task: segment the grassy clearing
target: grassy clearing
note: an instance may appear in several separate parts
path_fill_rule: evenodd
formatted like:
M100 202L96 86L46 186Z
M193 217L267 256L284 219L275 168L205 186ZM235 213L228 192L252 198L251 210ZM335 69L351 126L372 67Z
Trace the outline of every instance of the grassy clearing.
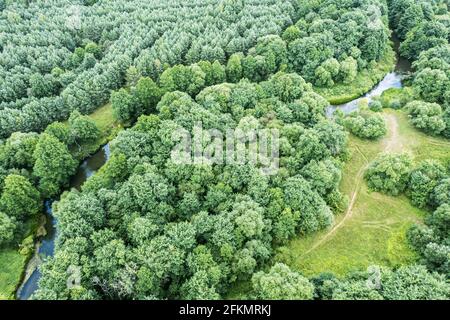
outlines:
M413 100L414 94L412 87L404 87L402 88L391 88L384 91L380 97L380 101L384 108L388 108L397 109L405 105L409 102Z
M343 275L351 271L364 269L373 264L393 267L410 263L414 261L416 257L409 247L405 237L406 230L412 223L421 221L426 212L412 206L406 196L392 197L369 191L361 175L367 165L380 153L388 149L391 152L410 152L416 161L433 158L446 162L450 162L450 143L444 139L430 137L418 131L411 126L405 113L401 111L385 110L384 114L390 125L389 136L377 142L370 142L351 136L349 145L351 156L344 169L341 191L350 198L356 191L357 194L350 217L344 218L344 214L337 217L335 225L345 220L337 230L330 235L328 230L303 238L299 238L292 241L277 255L276 259L282 261L309 276L317 274L321 272L330 271L338 275Z
M342 84L344 83L337 84L330 88L326 88L314 87L314 90L319 94L326 98L332 105L338 105L346 103L356 99L362 96L371 90L375 86L385 77L387 73L392 72L394 67L396 58L395 53L390 46L385 55L377 65L373 68L359 72L357 76L353 82L349 84Z
M5 249L0 251L0 300L13 299L16 288L21 279L22 271L26 267L27 256L22 255L15 249Z
M450 140L440 137L433 137L417 130L409 123L407 113L400 111L386 110L384 113L395 114L399 121L399 133L401 137L404 137L404 142L414 157L414 161L418 162L427 159L435 159L440 161L445 164L450 164Z
M97 151L98 149L109 141L113 139L116 134L120 131L122 127L114 120L112 112L112 108L110 103L108 103L91 114L89 116L96 124L100 131L100 135L97 140L81 144L81 145L72 147L71 152L75 158L81 161Z
M39 215L34 219L29 219L25 225L25 236L20 249L17 247L13 247L1 248L0 253L0 300L13 299L15 298L15 293L16 289L20 283L27 263L34 251L34 243L33 239L35 234L41 223L40 222Z

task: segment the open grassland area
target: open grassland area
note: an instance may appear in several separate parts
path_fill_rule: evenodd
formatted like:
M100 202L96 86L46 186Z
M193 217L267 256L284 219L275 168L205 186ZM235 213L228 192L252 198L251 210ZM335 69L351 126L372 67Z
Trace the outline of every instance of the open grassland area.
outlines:
M309 276L328 271L332 272L338 275L343 275L350 271L365 269L370 265L375 264L393 267L410 263L415 260L415 255L408 246L405 235L407 229L414 222L420 221L427 213L412 206L406 196L392 197L369 191L363 179L365 168L380 152L410 152L415 161L427 159L438 159L447 164L450 159L450 143L442 139L430 137L418 131L411 126L405 113L401 111L385 110L384 116L388 124L389 132L386 138L376 142L365 141L352 136L349 145L351 156L344 169L341 190L349 199L349 208L342 214L338 216L334 225L331 229L303 238L296 238L276 257Z
M17 286L20 281L21 277L22 271L25 267L27 257L21 254L15 249L8 249L4 250L0 250L0 300L11 299L14 297L14 293Z
M359 72L354 80L350 83L338 83L329 88L325 87L315 87L314 90L328 100L331 105L340 105L356 99L364 95L379 83L387 74L393 70L395 63L395 52L390 45L384 56L374 67L363 70Z

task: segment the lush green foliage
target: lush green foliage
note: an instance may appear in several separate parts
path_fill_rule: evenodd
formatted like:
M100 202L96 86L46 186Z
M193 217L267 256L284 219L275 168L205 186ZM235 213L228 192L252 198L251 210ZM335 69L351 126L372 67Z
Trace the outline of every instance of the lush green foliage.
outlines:
M255 298L265 300L309 300L313 298L314 286L310 283L308 279L296 272L291 271L287 265L277 263L266 273L262 272L255 273L252 278L252 284Z
M435 103L428 103L421 101L412 101L405 106L405 110L409 113L411 119L411 123L416 127L430 134L437 135L444 131L446 127L446 124L443 118L443 114L441 106Z
M62 187L66 186L70 177L75 171L78 163L71 154L70 149L79 144L97 139L99 135L99 129L91 119L75 111L71 115L67 124L55 122L48 126L43 134L17 132L11 135L0 147L0 204L2 236L2 242L10 241L15 237L19 238L24 235L24 222L31 220L42 210L42 198L52 197L58 194Z
M410 266L402 267L396 270L381 269L377 267L370 267L367 272L351 274L342 280L337 279L326 275L316 280L319 285L316 288L322 299L347 300L448 300L450 293L449 285L443 276L436 273L429 273L423 266L415 265Z
M3 192L0 198L0 245L8 243L14 239L17 229L21 230L23 226L23 222L35 215L39 212L42 206L40 195L34 186L30 183L28 179L22 176L14 174L10 174L6 178L4 182Z
M279 73L260 85L244 81L234 84L225 84L208 87L198 94L195 100L185 93L177 91L165 94L157 106L158 115L142 116L133 128L122 132L113 143L113 156L109 164L84 185L82 193L70 192L54 207L59 223L59 248L55 256L42 270L44 275L37 298L76 298L74 290L68 290L65 285L66 269L70 264L82 266L82 297L140 298L151 297L184 298L188 299L217 298L227 291L229 284L241 279L249 279L261 264L272 255L272 241L281 242L297 234L306 234L329 226L333 220L332 208L339 204L340 195L337 189L340 178L340 170L337 158L345 152L346 134L341 127L324 118L327 101L311 91L311 86L297 75ZM276 175L267 177L254 165L178 165L172 162L170 154L177 141L170 140L172 132L181 127L192 131L197 120L201 120L204 129L259 128L277 127L281 133L280 162L282 167ZM323 168L329 168L334 173L327 175Z
M344 118L343 123L346 128L353 134L358 137L366 139L377 139L387 134L387 129L385 121L381 115L372 112L362 111L360 112L354 112Z
M411 158L406 154L383 154L377 158L374 162L370 164L369 168L366 170L365 175L368 185L372 190L386 193L392 195L398 195L405 190L408 182L409 173L411 166Z
M387 133L382 115L364 110L334 121L325 117L328 102L312 90L313 86L328 92L362 85L360 91L391 67L393 55L389 47L388 16L402 41L401 54L415 62L411 82L414 95L397 96L390 106L405 106L413 125L429 134L450 136L450 66L448 1L398 0L387 1L367 0L320 0L316 1L234 0L156 1L59 1L0 1L0 139L0 185L0 246L11 244L24 235L24 222L42 210L42 199L56 197L74 173L85 144L97 145L101 130L88 114L109 101L110 118L132 128L122 131L111 144L113 152L107 164L79 190L66 191L52 209L58 221L57 253L41 267L42 276L35 299L218 299L224 297L233 284L243 281L251 282L253 299L448 299L449 242L450 186L448 171L439 162L425 161L414 167L408 155L383 155L370 165L365 175L370 189L394 195L406 192L414 206L434 210L422 225L413 227L407 235L424 264L377 272L379 283L372 283L372 271L350 274L341 280L328 273L309 279L279 262L265 272L259 270L270 263L275 247L297 236L306 236L333 225L334 213L341 210L346 202L339 190L342 162L347 156L347 129L357 137L376 140ZM278 129L280 136L280 168L275 174L266 176L263 165L219 163L204 158L202 163L178 164L171 159L177 141L173 133L197 133L199 121L203 130L212 129L224 136L229 129L250 130ZM200 146L195 144L193 152L210 151L211 133L201 132ZM384 97L369 104L372 111L382 111ZM80 277L79 285L67 286L74 269ZM378 67L379 73L366 76Z
M446 169L437 161L428 160L421 163L411 171L408 186L408 193L411 200L414 205L421 208L428 207L426 206L432 207L435 202L433 194L435 188L442 179L446 177Z
M431 134L441 134L450 138L450 48L449 44L450 34L450 26L448 22L450 18L448 1L442 0L433 1L417 0L390 0L391 22L400 38L404 40L400 48L401 54L413 61L414 72L412 85L419 98L432 103L437 103L441 105L422 104L419 108L419 102L414 102L413 107L420 115L413 116L413 120L418 127Z
M43 31L29 36L47 44L47 39L41 39L46 33L55 38L55 51L49 61L16 61L10 57L11 53L40 56L43 47L33 47L32 54L20 41L15 29L30 28L37 20L17 18L15 27L7 33L11 45L2 54L7 62L3 104L0 108L0 134L5 138L15 131L41 131L50 123L67 118L70 112L76 109L83 113L91 112L108 100L111 91L119 88L125 81L133 89L141 75L152 78L161 89L149 85L154 97L159 98L159 89L164 92L178 90L193 94L208 86L225 81L236 82L245 77L252 81L261 81L277 71L287 67L320 86L330 86L338 82L348 83L354 80L358 72L376 63L385 53L388 47L387 9L384 3L373 0L365 0L360 3L339 3L338 13L334 1L309 2L304 0L279 2L273 0L229 1L209 0L207 6L200 0L179 10L178 2L144 4L137 0L126 4L126 10L115 1L108 5L108 14L103 16L105 3L86 7L82 15L90 20L68 34L61 30L61 21L40 26ZM119 96L113 97L116 118L125 122L136 119L142 113L152 111L155 102L136 101L122 92ZM4 19L8 19L25 10L32 18L51 11L57 13L67 8L56 1L57 5L43 8L33 4L25 8L18 4L8 6ZM176 14L175 21L160 18ZM283 29L290 25L290 29L282 34Z
M415 169L411 173L409 194L412 202L418 206L427 206L435 211L425 219L425 225L416 225L409 230L408 235L410 242L420 254L422 262L432 271L436 271L444 274L449 278L450 260L449 230L450 222L450 194L449 173L440 163L427 161L422 163Z
M130 75L130 67L135 66L137 73L157 79L168 66L184 63L190 64L201 60L225 62L227 57L236 52L245 51L256 44L257 39L268 34L279 34L297 18L298 1L253 0L247 1L195 0L184 6L184 1L130 1L125 4L121 1L100 2L87 6L84 1L69 2L56 0L40 1L10 1L0 13L1 29L0 108L0 137L7 137L14 131L42 131L51 122L67 119L70 112L76 109L85 114L91 112L109 100L111 90L118 89Z
M33 169L33 174L39 179L39 188L45 197L56 195L62 186L66 185L70 176L75 173L77 162L73 159L66 146L56 138L43 132L38 142L34 154L35 161Z

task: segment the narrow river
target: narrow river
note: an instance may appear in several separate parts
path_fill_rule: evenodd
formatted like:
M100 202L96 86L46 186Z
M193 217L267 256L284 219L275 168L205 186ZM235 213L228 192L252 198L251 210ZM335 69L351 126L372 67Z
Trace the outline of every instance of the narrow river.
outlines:
M23 282L16 294L16 298L22 300L28 300L30 297L38 287L38 282L41 276L38 267L46 257L51 257L54 253L56 235L57 235L56 219L52 214L52 200L47 200L45 203L46 217L46 226L45 224L46 234L38 244L37 251L28 264L25 277ZM106 163L110 156L110 151L109 144L107 144L96 153L84 161L79 167L77 172L72 178L70 182L69 189L75 188L80 189L84 182Z

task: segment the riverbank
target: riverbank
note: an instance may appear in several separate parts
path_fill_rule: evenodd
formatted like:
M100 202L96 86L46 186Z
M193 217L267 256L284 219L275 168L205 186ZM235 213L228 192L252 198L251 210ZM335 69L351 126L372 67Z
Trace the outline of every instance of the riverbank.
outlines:
M341 192L349 197L349 206L345 213L338 216L333 228L304 238L299 238L292 241L281 251L276 260L285 262L293 268L308 276L328 271L340 275L344 275L351 271L362 270L373 264L392 267L408 264L415 261L416 257L406 241L406 231L411 224L422 220L426 212L413 206L405 196L393 197L369 191L361 173L365 171L366 166L379 154L383 152L407 152L411 154L416 162L428 159L434 159L446 162L450 160L450 143L442 139L428 136L415 129L409 122L406 113L400 110L384 110L383 114L388 125L389 131L387 138L373 142L351 136L349 144L351 158L344 167Z
M94 141L84 143L78 146L75 146L70 150L74 158L81 162L83 161L91 155L97 152L102 146L106 144L114 138L123 127L115 120L113 116L112 107L110 103L109 103L98 109L88 116L89 118L94 121L100 132L99 138Z
M36 239L42 230L41 228L43 221L43 215L40 215L26 222L26 227L25 236L20 245L15 247L3 248L0 251L0 300L7 300L14 299L16 291L23 279L28 263L33 256L36 245L35 237Z
M40 249L42 240L45 236L43 230L49 214L44 212L28 222L26 236L20 247L6 248L0 250L0 300L5 300L14 299L18 290L32 275L39 263L39 258L38 253ZM74 158L78 160L81 168L86 159L96 154L101 150L103 146L113 139L123 128L114 119L112 113L112 108L110 104L106 105L98 109L89 116L96 124L100 131L99 138L94 141L72 148L71 152ZM80 180L78 177L74 180Z
M0 300L9 300L14 299L16 288L20 285L22 277L23 271L26 267L28 262L31 255L23 255L19 253L18 249L14 248L7 248L0 251Z
M16 299L27 300L34 293L38 286L38 282L41 276L39 269L40 264L44 262L45 258L50 257L54 255L56 236L57 238L56 219L52 213L52 200L45 201L46 217L45 231L41 237L37 237L38 240L35 247L35 251L33 256L28 263L20 285L16 292ZM74 188L79 189L89 177L90 177L100 168L106 163L110 156L109 145L108 143L100 148L97 152L93 154L83 161L79 167L76 174L71 178L69 187L66 190Z
M359 72L358 73L354 81L348 84L341 83L337 84L330 88L314 87L315 91L327 99L331 105L341 105L350 102L363 96L374 88L386 75L394 70L397 58L394 50L391 45L381 60L373 68L365 69Z

